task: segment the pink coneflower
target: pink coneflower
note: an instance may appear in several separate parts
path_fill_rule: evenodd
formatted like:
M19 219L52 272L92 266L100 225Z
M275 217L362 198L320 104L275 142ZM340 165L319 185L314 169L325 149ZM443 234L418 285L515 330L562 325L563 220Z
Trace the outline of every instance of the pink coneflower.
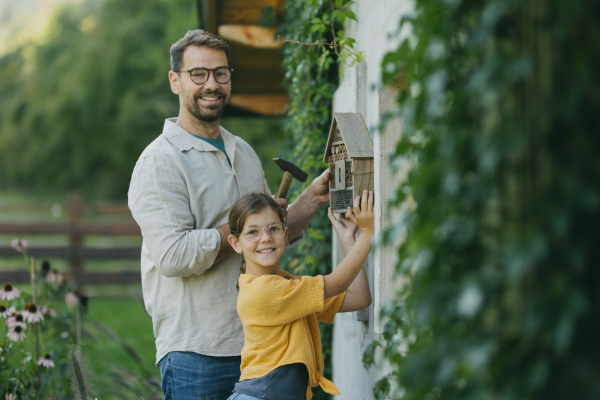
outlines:
M23 308L23 310L19 312L23 316L26 321L27 317L27 316L29 312L28 310L31 303L26 303Z
M44 319L42 314L39 310L36 304L27 304L25 309L24 312L24 316L26 319L28 323L38 323L39 321Z
M5 283L3 287L0 291L0 300L6 300L10 301L18 297L19 297L20 293L18 289L14 287L11 283Z
M23 239L16 238L11 241L11 247L15 250L19 252L21 252L28 249L28 243L27 241Z
M56 282L56 278L58 271L54 270L52 270L46 274L44 278L46 282L50 283L54 283Z
M47 314L51 317L56 317L57 314L55 310L49 307L45 306L43 306L40 311L42 315L47 315Z
M40 365L41 365L47 368L53 368L55 367L54 362L53 362L49 353L45 353L44 357L39 360L38 360L37 364Z
M19 341L23 341L26 335L25 336L24 328L20 326L14 326L9 329L6 336L12 341L15 342Z
M22 314L20 313L16 313L11 316L7 319L6 324L9 327L21 326L22 328L26 328L26 323L24 322L24 318Z
M0 317L6 318L8 317L16 311L15 307L9 307L2 305L0 305Z
M79 298L77 290L66 294L65 299L66 302L69 308L72 308L76 307L79 303Z
M46 282L51 283L61 284L65 278L64 277L58 270L54 269L52 270L46 274L45 279Z

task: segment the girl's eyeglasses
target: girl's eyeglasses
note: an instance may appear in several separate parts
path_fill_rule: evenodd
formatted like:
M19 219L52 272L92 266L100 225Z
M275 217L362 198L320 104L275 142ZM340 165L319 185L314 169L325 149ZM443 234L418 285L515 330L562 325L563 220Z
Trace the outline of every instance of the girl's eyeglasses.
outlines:
M279 222L272 222L268 228L262 228L255 225L251 225L247 228L245 232L241 233L248 241L254 242L259 241L262 236L262 232L265 231L274 239L278 239L283 237L287 228L283 223Z

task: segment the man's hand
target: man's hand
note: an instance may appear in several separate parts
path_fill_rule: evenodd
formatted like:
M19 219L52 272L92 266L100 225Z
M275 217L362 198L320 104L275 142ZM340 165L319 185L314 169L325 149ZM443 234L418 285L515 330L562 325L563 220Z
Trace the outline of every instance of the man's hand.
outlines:
M330 174L327 168L319 177L315 178L311 184L301 193L291 206L289 215L286 221L288 228L290 241L297 238L308 225L310 221L320 208L325 204L329 202L329 186ZM287 202L284 203L287 207Z
M330 174L329 169L326 169L319 177L315 178L311 184L307 189L313 197L312 200L319 203L319 207L329 202L329 188Z
M288 204L285 198L277 198L276 195L273 195L272 197L279 206L281 209L284 219L287 218L288 210L287 212Z

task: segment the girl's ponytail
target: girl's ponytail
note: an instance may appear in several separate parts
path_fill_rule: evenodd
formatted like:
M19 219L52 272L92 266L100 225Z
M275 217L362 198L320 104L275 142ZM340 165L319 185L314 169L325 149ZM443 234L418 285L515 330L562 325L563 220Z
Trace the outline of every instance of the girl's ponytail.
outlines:
M246 263L242 253L242 260L240 270L241 270L241 274L245 274L246 272ZM236 289L239 293L239 278L238 281L236 284Z

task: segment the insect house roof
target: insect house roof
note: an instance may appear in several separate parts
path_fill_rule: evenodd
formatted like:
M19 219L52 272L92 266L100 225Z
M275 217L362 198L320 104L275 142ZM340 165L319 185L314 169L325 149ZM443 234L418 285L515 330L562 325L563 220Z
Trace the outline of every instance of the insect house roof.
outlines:
M340 140L340 134L346 148L346 150L350 158L372 158L374 154L372 141L361 113L334 113L323 161L328 162L329 155L331 155L331 148L334 143ZM339 135L336 135L336 128L339 128Z

